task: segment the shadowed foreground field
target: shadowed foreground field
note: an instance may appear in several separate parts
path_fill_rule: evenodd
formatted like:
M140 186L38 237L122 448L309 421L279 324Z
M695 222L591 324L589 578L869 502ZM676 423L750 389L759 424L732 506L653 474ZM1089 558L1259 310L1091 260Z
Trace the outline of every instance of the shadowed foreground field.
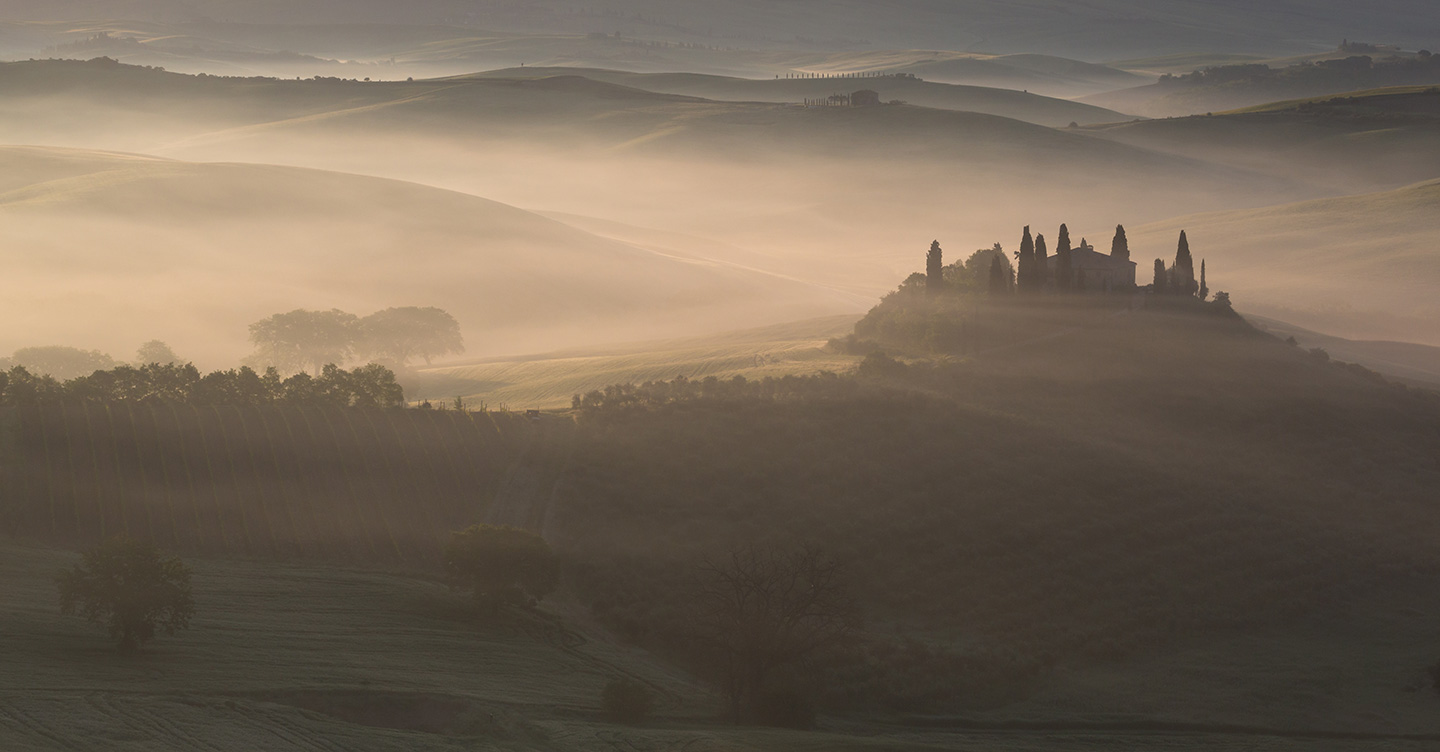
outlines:
M1320 696L1403 698L1376 726L1391 726L1436 704L1429 692L1400 693L1396 683L1415 679L1398 666L1423 654L1437 609L1396 608L1414 594L1383 594L1374 614L1301 635L1276 634L1217 641L1116 666L1070 671L1048 693L1001 717L917 719L915 727L854 721L809 733L718 726L708 717L715 700L695 682L637 651L616 646L565 603L499 624L480 626L464 598L427 579L402 574L218 560L193 560L198 608L193 628L127 659L116 654L99 632L58 614L51 576L75 557L53 550L0 542L0 573L8 592L0 623L7 649L0 652L0 747L9 750L640 750L1102 750L1431 750L1440 737L1334 736L1232 722L1239 699L1230 690L1235 670L1270 687L1291 686L1276 710ZM657 690L659 718L643 728L599 722L599 691L609 677L635 676ZM1136 715L1098 714L1093 708L1124 695L1138 706L1190 701L1219 714L1212 723L1178 723ZM1195 695L1177 698L1176 678L1183 677ZM1390 637L1377 640L1377 625Z

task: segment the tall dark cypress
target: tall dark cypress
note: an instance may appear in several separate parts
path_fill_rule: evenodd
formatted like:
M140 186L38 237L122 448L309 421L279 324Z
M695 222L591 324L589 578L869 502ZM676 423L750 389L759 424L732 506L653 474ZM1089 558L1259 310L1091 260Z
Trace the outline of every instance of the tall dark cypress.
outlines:
M997 254L992 256L992 262L989 269L988 290L989 294L1004 294L1009 292L1009 282L1005 266L1000 255Z
M1175 294L1186 295L1193 295L1199 290L1195 278L1193 260L1185 231L1182 230L1179 238L1176 258L1173 267L1175 274Z
M1115 237L1112 241L1111 257L1125 262L1130 260L1130 252L1128 244L1128 239L1123 225L1117 225Z
M1075 279L1072 262L1072 250L1071 241L1067 225L1063 223L1059 229L1056 252L1056 271L1055 284L1058 290L1065 292L1073 288Z
M937 294L944 288L943 269L943 252L937 239L932 244L926 258L926 289L929 294Z
M1026 225L1017 256L1017 290L1021 292L1029 292L1035 289L1036 274L1035 267L1034 241L1031 236L1030 227Z
M1209 293L1208 285L1206 279L1206 263L1204 259L1202 259L1198 297L1202 300L1208 299Z
M1154 276L1152 286L1152 291L1156 294L1167 294L1167 280L1168 274L1164 263L1162 259L1155 259L1154 264Z
M1047 287L1049 280L1049 258L1046 243L1043 235L1037 234L1035 240L1035 261L1036 277L1034 285L1036 290L1042 290Z

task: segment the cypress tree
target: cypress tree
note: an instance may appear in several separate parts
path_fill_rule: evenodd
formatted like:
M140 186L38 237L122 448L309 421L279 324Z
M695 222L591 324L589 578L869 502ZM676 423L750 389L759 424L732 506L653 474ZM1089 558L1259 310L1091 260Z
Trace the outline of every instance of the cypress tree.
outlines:
M1152 285L1152 289L1155 294L1167 294L1167 271L1162 259L1156 259L1154 263L1154 277Z
M1176 258L1173 267L1175 274L1175 294L1194 295L1198 290L1194 272L1193 261L1185 231L1182 230L1179 238Z
M943 270L943 253L940 245L936 239L932 244L926 258L926 287L928 294L938 294L944 287Z
M1034 289L1035 277L1035 266L1034 243L1031 236L1030 227L1026 225L1021 242L1020 249L1017 255L1017 287L1019 291L1028 292Z
M1117 225L1115 237L1112 241L1111 257L1125 262L1130 260L1130 251L1128 245L1128 239L1123 225Z
M999 254L992 256L992 261L989 271L988 290L990 294L1003 294L1009 292L1009 286L1005 266Z
M1202 259L1198 297L1202 300L1208 299L1209 294L1208 285L1206 281L1206 264L1204 259Z
M1034 285L1037 292L1042 290L1048 285L1049 271L1049 258L1046 243L1043 235L1037 234L1035 240L1035 267L1036 271Z
M1056 276L1055 281L1057 289L1063 292L1069 291L1073 287L1074 277L1071 254L1072 252L1071 241L1067 225L1061 224L1059 231L1056 252Z

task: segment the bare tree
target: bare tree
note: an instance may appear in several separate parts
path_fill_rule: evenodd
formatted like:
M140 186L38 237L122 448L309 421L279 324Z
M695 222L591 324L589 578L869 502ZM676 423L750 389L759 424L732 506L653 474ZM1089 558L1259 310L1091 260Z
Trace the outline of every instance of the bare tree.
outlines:
M740 724L770 679L782 670L800 665L821 650L841 643L859 626L858 608L840 579L841 565L834 559L809 546L799 545L782 549L749 547L731 553L725 560L708 560L701 566L698 599L691 632L715 672L728 701L732 721Z

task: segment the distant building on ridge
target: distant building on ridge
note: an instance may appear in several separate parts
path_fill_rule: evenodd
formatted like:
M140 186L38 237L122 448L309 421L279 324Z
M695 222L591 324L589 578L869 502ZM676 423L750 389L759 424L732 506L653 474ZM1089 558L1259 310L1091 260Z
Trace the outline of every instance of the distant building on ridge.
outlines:
M1070 251L1070 265L1076 280L1083 280L1083 289L1088 292L1104 292L1133 289L1136 284L1136 262L1118 259L1108 254L1096 252L1093 246L1082 239L1081 244ZM1059 262L1058 256L1050 256L1048 263L1053 278Z
M879 93L875 91L866 89L857 91L850 95L850 103L852 107L867 107L880 106L882 103Z

